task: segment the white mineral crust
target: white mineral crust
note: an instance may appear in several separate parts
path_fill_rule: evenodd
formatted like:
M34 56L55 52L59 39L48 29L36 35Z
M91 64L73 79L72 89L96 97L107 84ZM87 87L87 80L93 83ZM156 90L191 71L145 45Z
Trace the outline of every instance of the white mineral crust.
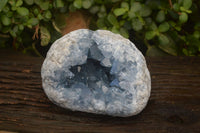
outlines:
M99 114L104 114L108 115L126 117L135 115L142 111L146 105L150 96L151 86L151 81L149 72L147 68L145 59L139 50L135 46L134 44L120 35L104 30L93 31L85 29L81 29L72 32L55 41L48 52L41 69L42 81L43 89L50 100L56 104L64 108L73 110Z

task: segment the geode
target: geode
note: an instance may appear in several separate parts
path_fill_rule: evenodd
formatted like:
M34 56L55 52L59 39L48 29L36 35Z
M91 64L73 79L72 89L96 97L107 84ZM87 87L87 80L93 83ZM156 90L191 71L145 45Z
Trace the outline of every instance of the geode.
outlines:
M46 94L51 101L56 104L67 109L70 109L74 111L80 111L99 114L104 114L108 115L125 117L135 115L142 111L142 110L146 105L150 96L151 86L151 81L149 72L146 65L146 61L140 51L136 48L134 44L120 35L104 30L93 31L85 29L81 29L72 32L55 41L48 52L41 69L42 81L43 88Z

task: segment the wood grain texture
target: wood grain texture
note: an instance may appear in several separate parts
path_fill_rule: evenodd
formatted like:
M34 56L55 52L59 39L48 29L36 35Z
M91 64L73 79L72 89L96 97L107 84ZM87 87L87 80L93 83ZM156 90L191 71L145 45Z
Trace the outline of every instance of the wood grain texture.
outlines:
M68 132L98 133L107 132L121 133L125 132L146 133L200 133L200 58L196 57L162 57L146 58L149 70L150 70L152 81L152 90L150 99L147 106L139 115L126 118L114 117L90 114L81 112L75 112L61 108L50 102L44 93L41 84L40 68L44 58L27 56L13 52L9 50L0 50L0 131L21 132L19 133L28 132L49 132L53 133Z

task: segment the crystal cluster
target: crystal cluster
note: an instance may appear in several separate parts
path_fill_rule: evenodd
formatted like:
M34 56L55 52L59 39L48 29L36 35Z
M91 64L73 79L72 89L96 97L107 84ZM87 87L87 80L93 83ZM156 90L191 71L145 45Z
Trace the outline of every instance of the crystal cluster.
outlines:
M133 43L119 35L105 30L101 30L93 31L85 29L81 29L72 32L59 39L53 44L48 52L43 64L41 72L43 88L49 99L56 104L62 107L76 111L82 111L91 113L102 114L125 117L138 114L146 105L150 95L151 87L151 81L149 72L147 68L145 60L143 56Z

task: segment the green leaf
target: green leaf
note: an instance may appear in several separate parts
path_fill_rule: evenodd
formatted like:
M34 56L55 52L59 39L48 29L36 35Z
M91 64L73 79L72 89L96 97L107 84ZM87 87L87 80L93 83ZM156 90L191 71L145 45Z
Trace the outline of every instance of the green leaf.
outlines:
M100 7L98 6L92 6L89 11L91 12L89 13L96 14L100 9Z
M10 10L9 6L8 5L4 6L4 7L2 11L6 13Z
M180 6L183 2L183 0L178 0L178 3Z
M18 7L22 5L23 3L23 1L22 0L18 0L16 3L16 7Z
M180 9L180 11L185 12L189 14L193 12L192 11L184 8L184 7L181 6Z
M160 32L167 32L168 31L170 27L168 23L169 22L164 22L160 24L158 28Z
M153 22L152 18L148 17L146 18L145 19L145 24L149 25Z
M173 27L178 31L182 30L180 29L182 28L173 21L169 21L169 24Z
M38 5L40 5L42 1L40 0L34 0L34 3Z
M183 11L179 17L179 21L182 23L183 23L187 22L188 18L188 15L184 12Z
M128 38L129 38L129 31L128 33L127 29L123 28L120 28L120 33L123 37Z
M136 12L140 11L142 8L141 4L138 2L133 2L130 10L128 13L129 18L135 18L136 16Z
M56 41L58 39L62 37L62 34L59 32L53 29L49 32L51 33L51 38L50 43L52 43Z
M106 13L104 12L106 12L106 8L103 4L100 8L100 12Z
M157 30L158 27L157 26L155 22L153 22L149 25L149 29L152 30Z
M74 7L78 8L79 10L82 6L82 0L75 0L73 3Z
M121 4L121 8L126 8L124 9L129 10L129 4L126 2L122 2Z
M27 23L29 24L27 25L31 25L34 26L38 24L39 22L40 21L36 18L32 18L30 19L29 19Z
M13 29L13 30L16 34L18 31L18 26L16 24Z
M46 27L42 26L40 28L40 32L41 36L40 34L41 38L41 46L47 46L51 39L51 37L50 33Z
M11 23L11 19L6 16L7 15L2 15L1 18L2 24L6 26L10 25Z
M11 9L13 11L17 10L17 7L16 6L12 6Z
M187 35L186 37L186 41L190 48L191 47L196 48L197 51L197 47L200 47L200 40L193 35Z
M105 22L104 18L99 18L97 21L97 27L100 28L104 28L105 26Z
M111 30L113 33L119 34L120 31L119 30L117 27L113 26Z
M69 5L69 11L72 12L76 11L76 7L74 7L73 3Z
M64 3L63 0L56 0L55 3L56 7L59 8L64 7Z
M131 10L134 12L137 12L142 9L142 6L140 2L133 2L131 6Z
M198 39L200 38L200 31L195 31L193 34L194 37Z
M44 14L45 18L50 19L51 19L52 15L50 11L48 9Z
M132 26L135 31L137 31L142 30L143 26L143 24L140 20L135 18L135 19L132 20Z
M0 0L0 12L2 10L7 3L8 0Z
M177 26L175 25L177 24L173 21L169 21L169 24L173 27Z
M109 13L107 17L107 19L113 26L118 27L119 25L117 18L111 13Z
M15 38L16 36L17 38L18 26L14 26L14 28L10 30L10 35Z
M40 2L40 4L39 5L42 10L47 10L49 7L49 1L45 1L47 2Z
M154 31L147 31L145 34L145 38L148 40L150 40L154 38L156 34L156 32Z
M169 40L167 36L163 34L160 34L158 37L159 41L161 45L167 45L169 42Z
M157 9L162 7L163 3L162 5L162 1L158 0L145 0L145 4L149 7L154 10L158 10ZM165 1L164 0L164 2L165 2Z
M128 13L129 18L135 18L136 16L135 11L134 13L131 9Z
M41 20L43 19L43 16L40 14L38 14L37 17L40 21Z
M125 22L125 20L121 20L119 23L120 26L124 26Z
M146 53L146 56L154 57L157 56L170 56L168 54L163 51L159 48L156 47L156 46L153 46L149 47Z
M15 6L16 2L16 0L9 0L8 2L11 6Z
M24 27L21 23L19 26L19 30L22 30L20 31L24 30Z
M176 26L174 27L177 31L181 31L181 27L180 26Z
M165 19L165 14L163 10L160 10L157 15L156 17L156 21L159 22L159 23L164 21Z
M27 5L32 5L34 2L34 0L24 0Z
M171 54L172 55L177 56L177 50L176 45L174 41L171 37L163 34L160 34L159 39L160 45L159 43L159 48L166 52L167 53Z
M36 7L33 11L34 14L37 15L40 13L39 9L37 8Z
M174 3L173 5L173 9L178 12L180 8L180 7L178 3Z
M193 11L189 10L184 11L189 14L192 13L192 12Z
M183 47L182 51L184 54L185 55L189 56L188 50L184 48Z
M150 15L152 11L148 6L144 5L143 5L141 10L139 12L140 16L145 17L149 16Z
M184 0L183 2L183 6L185 9L189 9L192 5L192 0Z
M122 8L117 8L113 11L116 16L119 16L124 14L127 10L128 9Z
M15 38L17 36L15 32L12 30L11 29L10 34L11 36Z
M104 12L100 12L97 14L99 18L103 18L106 17L107 14Z
M84 0L82 3L83 8L88 9L91 7L92 3L92 1L90 0Z
M23 7L18 7L17 9L17 13L22 16L27 16L29 14L29 10L27 8Z

